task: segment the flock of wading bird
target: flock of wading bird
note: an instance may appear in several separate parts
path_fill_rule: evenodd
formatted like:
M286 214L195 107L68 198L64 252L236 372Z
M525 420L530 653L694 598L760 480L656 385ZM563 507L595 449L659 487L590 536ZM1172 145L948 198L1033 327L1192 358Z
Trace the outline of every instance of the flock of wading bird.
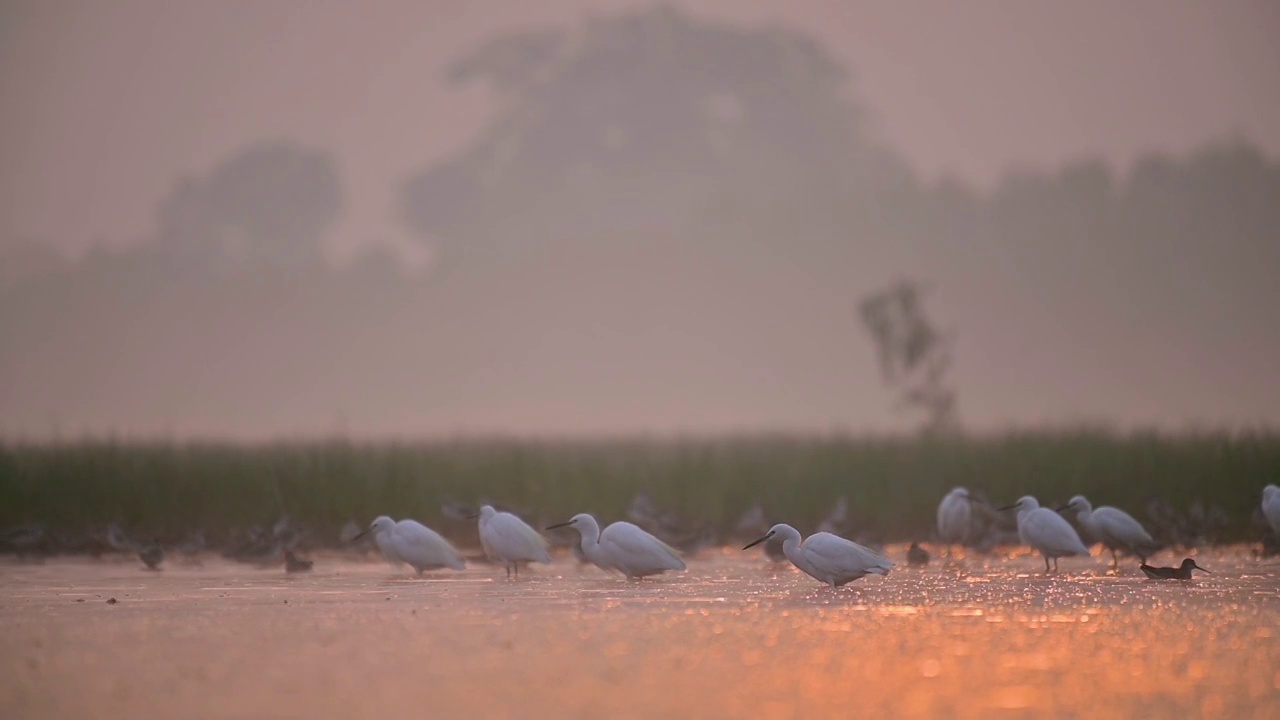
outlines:
M1192 571L1210 572L1188 557L1177 567L1153 567L1145 560L1167 545L1157 542L1141 523L1125 511L1109 506L1094 507L1080 494L1059 508L1041 507L1035 497L1025 496L1007 507L996 508L961 486L944 495L937 508L936 542L950 554L955 545L986 552L1000 545L1024 545L1037 551L1045 560L1045 573L1057 572L1060 557L1089 556L1089 546L1100 542L1111 554L1113 570L1119 572L1119 553L1138 557L1141 570L1152 579L1190 579ZM580 561L633 580L687 568L675 544L688 553L719 542L707 527L688 531L673 514L660 511L646 495L640 494L625 511L633 522L619 521L602 528L592 515L583 513L544 529L572 529L579 537L571 548ZM788 523L768 525L758 503L737 524L738 535L760 535L742 549L762 545L771 561L787 560L815 579L836 588L870 574L885 575L896 565L877 543L864 539L871 547L840 536L848 529L848 503L843 499L808 539ZM464 570L467 561L443 535L414 520L379 516L364 530L349 522L341 541L349 546L369 536L387 561L411 566L419 575L432 569ZM443 509L448 517L478 521L478 533L485 559L504 566L508 577L518 577L522 565L552 562L549 539L512 512L500 511L485 503L476 512L449 502ZM311 571L313 562L295 555L306 533L285 516L270 529L254 528L225 557L268 566L283 560L287 573ZM1280 486L1267 485L1255 516L1266 526L1263 554L1280 553ZM166 555L159 543L140 544L128 539L118 525L109 525L100 543L114 550L135 552L148 569L158 570ZM1 539L10 548L32 547L45 536L42 526L11 530ZM206 548L202 532L176 547L183 557L193 558ZM905 556L910 567L928 564L930 555L917 543L912 543ZM1063 516L1073 513L1076 527ZM1148 508L1150 516L1158 518L1158 511Z

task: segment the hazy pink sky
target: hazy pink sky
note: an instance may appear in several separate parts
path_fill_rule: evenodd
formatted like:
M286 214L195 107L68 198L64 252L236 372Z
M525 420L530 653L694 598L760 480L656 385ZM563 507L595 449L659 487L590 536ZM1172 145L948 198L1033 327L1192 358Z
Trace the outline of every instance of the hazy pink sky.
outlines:
M337 253L373 239L396 241L401 235L393 211L398 184L426 163L460 146L483 124L493 103L484 90L446 87L441 67L490 34L537 26L568 27L585 16L642 4L617 0L550 0L527 2L273 0L233 2L182 0L6 0L0 8L0 240L41 239L75 252L98 240L119 244L151 234L155 206L181 173L201 174L243 144L260 138L285 137L330 148L340 160L350 195L346 220L328 241ZM888 3L806 0L784 4L759 0L701 0L676 4L702 15L751 23L776 21L813 33L856 72L852 90L872 108L879 135L930 177L947 171L986 185L1009 166L1048 166L1082 155L1102 155L1123 165L1140 153L1155 150L1179 152L1213 139L1242 134L1280 156L1280 3L1263 0L1223 2L934 2Z

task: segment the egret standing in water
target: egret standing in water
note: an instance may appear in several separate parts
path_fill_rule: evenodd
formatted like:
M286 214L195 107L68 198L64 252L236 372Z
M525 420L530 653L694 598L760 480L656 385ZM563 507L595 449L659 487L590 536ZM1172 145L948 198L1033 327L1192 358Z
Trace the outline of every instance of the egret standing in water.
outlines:
M1077 519L1081 526L1092 539L1100 542L1110 550L1114 567L1118 567L1117 550L1123 550L1139 557L1144 565L1147 557L1157 549L1158 545L1140 523L1124 511L1108 506L1102 506L1094 509L1084 496L1076 495L1064 506L1059 509L1059 513L1069 509L1077 511Z
M885 575L896 564L867 548L844 538L825 532L817 532L802 542L800 533L793 527L787 524L776 524L763 536L745 546L744 550L776 537L783 538L783 553L797 568L834 589L869 574Z
M508 578L514 573L517 578L520 563L536 562L547 564L551 562L547 540L513 513L496 511L491 505L484 505L474 517L478 517L479 536L486 555L492 560L500 561L505 565Z
M972 515L971 500L968 490L963 487L955 487L943 498L938 507L936 512L938 536L941 542L948 547L955 544L963 545L968 541L972 525Z
M1272 532L1280 537L1280 487L1274 484L1268 484L1263 491L1263 496L1261 508L1268 524Z
M672 547L630 522L619 521L607 526L602 532L595 518L589 514L581 513L566 522L550 526L548 530L569 526L579 532L583 554L594 564L604 570L620 572L630 580L660 574L668 570L683 571L687 566Z
M1045 559L1046 573L1050 572L1050 560L1053 560L1053 571L1057 570L1058 558L1075 555L1088 555L1088 551L1077 533L1068 522L1051 509L1041 507L1033 496L1024 496L1018 501L999 510L1017 509L1017 521L1019 536L1023 543L1039 551Z
M465 562L455 549L438 533L411 519L407 519L397 522L386 516L378 516L368 529L352 538L353 543L371 532L380 551L393 564L406 563L413 567L420 577L425 570L447 568L463 571Z

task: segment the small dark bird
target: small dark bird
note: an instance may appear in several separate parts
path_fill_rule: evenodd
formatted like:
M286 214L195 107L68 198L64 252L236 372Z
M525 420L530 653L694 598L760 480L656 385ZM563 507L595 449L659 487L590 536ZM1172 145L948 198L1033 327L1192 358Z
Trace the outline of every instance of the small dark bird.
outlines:
M159 545L154 544L144 548L137 553L139 557L149 570L158 570L160 564L164 559L164 551Z
M1193 558L1185 558L1180 567L1175 568L1167 567L1155 567L1141 563L1140 568L1150 579L1163 580L1171 579L1186 580L1191 580L1193 570L1198 570L1212 574L1207 570L1197 565Z
M285 550L285 567L287 573L305 572L310 571L313 566L313 560L299 558L291 551Z
M907 552L907 556L908 566L913 567L922 567L928 564L930 557L928 553L915 542L913 542Z

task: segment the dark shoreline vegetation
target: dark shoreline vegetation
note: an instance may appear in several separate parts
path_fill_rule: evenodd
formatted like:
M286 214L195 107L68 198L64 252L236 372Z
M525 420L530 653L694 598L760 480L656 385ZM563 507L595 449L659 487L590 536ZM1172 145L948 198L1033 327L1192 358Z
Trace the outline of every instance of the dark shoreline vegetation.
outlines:
M788 521L810 533L843 495L849 500L849 524L860 538L889 542L932 539L936 503L954 485L968 486L999 506L1031 493L1045 505L1062 503L1075 493L1131 512L1161 539L1149 513L1152 499L1163 499L1184 518L1200 517L1204 543L1254 541L1263 535L1254 518L1263 486L1280 478L1280 435L1272 433L1134 434L1042 431L983 437L934 438L766 435L705 439L644 439L556 440L472 439L413 442L286 441L255 444L202 441L80 441L52 444L6 442L0 446L0 531L36 522L47 528L46 552L89 552L90 539L112 522L150 542L179 543L199 529L214 550L247 527L268 527L285 513L306 531L312 547L339 547L340 528L352 521L363 525L379 514L417 518L460 543L474 544L475 523L446 515L444 505L487 500L525 514L531 522L547 524L586 510L607 521L623 518L626 507L640 491L696 528L712 528L718 542L732 542L736 521L759 500L771 521Z

